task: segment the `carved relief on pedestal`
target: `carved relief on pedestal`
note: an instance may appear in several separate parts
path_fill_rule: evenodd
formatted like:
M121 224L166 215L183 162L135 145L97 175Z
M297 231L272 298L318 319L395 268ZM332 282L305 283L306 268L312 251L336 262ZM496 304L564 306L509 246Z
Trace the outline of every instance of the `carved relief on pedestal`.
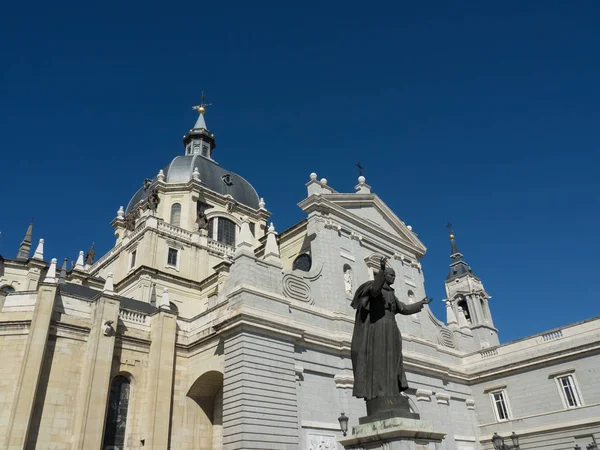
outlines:
M308 433L308 450L337 450L337 445L336 436L332 434L320 434Z

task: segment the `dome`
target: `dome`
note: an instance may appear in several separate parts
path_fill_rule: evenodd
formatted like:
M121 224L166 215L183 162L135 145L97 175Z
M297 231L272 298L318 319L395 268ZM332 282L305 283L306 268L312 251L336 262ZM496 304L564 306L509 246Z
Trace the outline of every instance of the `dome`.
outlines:
M259 197L252 185L242 177L225 169L213 161L200 155L186 155L175 157L170 164L163 169L166 183L186 183L190 181L195 168L197 167L200 177L201 182L209 189L223 195L230 195L238 202L254 209L259 209ZM129 203L126 212L128 213L141 201L147 198L151 191L142 187L138 190ZM153 183L157 180L156 176L152 179Z

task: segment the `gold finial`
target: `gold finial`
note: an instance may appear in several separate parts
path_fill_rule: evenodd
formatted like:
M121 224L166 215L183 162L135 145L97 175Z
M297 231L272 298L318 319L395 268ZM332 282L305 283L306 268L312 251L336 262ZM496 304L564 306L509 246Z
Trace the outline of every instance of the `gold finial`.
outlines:
M192 109L197 110L199 114L205 114L206 110L207 107L212 106L212 104L208 104L204 102L205 95L203 91L202 92L201 97L201 101L200 105L193 106Z

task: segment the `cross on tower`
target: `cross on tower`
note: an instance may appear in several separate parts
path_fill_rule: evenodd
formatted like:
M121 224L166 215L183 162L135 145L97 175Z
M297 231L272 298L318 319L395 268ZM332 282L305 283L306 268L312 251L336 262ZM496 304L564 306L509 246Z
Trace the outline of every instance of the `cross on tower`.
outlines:
M197 110L199 114L204 114L206 110L207 107L212 106L212 104L208 104L204 102L205 96L204 91L202 91L201 96L201 101L200 105L193 106L192 109Z
M356 166L359 170L359 176L363 176L363 167L359 161L356 165Z

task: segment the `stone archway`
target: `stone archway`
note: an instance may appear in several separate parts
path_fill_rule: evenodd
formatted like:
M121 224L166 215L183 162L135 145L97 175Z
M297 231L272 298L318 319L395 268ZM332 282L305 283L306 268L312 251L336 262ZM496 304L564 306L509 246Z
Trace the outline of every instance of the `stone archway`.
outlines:
M209 371L197 378L188 391L186 396L187 422L193 442L192 448L199 450L218 450L222 449L222 439L223 435L222 428L223 394L223 373L216 371Z

